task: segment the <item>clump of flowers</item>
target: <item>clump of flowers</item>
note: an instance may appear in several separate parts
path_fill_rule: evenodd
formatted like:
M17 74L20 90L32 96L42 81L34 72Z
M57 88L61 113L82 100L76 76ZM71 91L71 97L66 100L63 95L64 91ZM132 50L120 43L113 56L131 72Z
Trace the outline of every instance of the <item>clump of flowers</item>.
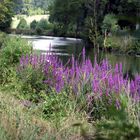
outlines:
M118 109L120 108L120 104L119 99L120 94L128 94L134 99L139 100L140 94L140 76L136 75L134 80L129 81L129 79L128 78L124 78L122 70L122 64L117 64L114 68L109 64L108 60L103 60L99 65L97 62L95 57L95 60L93 65L91 61L91 60L85 57L85 49L83 49L82 60L82 62L78 62L73 56L67 65L63 65L61 61L58 57L53 54L51 55L48 53L39 56L35 55L26 56L22 56L20 60L20 72L28 67L28 65L32 66L35 70L36 68L41 67L42 72L44 75L44 80L41 82L47 85L51 88L55 89L57 93L58 93L67 88L71 88L75 96L80 96L81 94L85 95L88 104L92 104L94 99L102 99L102 97L106 97L108 99L108 103L109 105L112 101L116 104L116 108ZM115 97L115 101L112 100L111 96Z

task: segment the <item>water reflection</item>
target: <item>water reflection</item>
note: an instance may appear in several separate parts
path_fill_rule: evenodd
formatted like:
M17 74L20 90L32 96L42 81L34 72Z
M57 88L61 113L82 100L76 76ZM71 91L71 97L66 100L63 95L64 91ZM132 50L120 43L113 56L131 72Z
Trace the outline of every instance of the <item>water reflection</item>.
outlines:
M39 51L40 51L43 53L44 53L49 50L60 57L65 64L71 56L74 55L77 60L78 58L81 53L84 46L83 40L71 38L56 37L38 36L22 36L22 38L25 38L32 42L34 50ZM139 73L140 75L140 57L131 56L123 55L119 55L111 53L106 53L101 51L98 55L97 52L97 51L92 48L86 48L86 56L90 58L92 61L93 62L96 55L98 62L99 62L104 59L107 58L113 66L117 63L122 63L123 65L123 69L124 73L138 74ZM51 49L50 47L51 45Z
M131 74L129 73L134 74L140 74L140 57L126 55L122 55L111 53L100 52L98 55L96 53L94 50L95 49L91 49L86 51L87 55L88 56L89 56L92 61L94 61L94 57L97 56L97 60L99 62L100 62L104 59L108 59L109 61L112 65L113 66L115 66L116 63L122 63L123 67L123 72L126 73Z

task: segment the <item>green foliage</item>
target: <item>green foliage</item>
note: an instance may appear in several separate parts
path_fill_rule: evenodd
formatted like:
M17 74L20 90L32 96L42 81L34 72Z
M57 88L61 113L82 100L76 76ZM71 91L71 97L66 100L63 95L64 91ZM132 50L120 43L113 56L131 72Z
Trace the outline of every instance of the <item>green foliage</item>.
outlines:
M35 20L33 20L30 25L30 28L34 30L36 29L38 22Z
M14 68L18 63L19 65L19 60L22 55L23 53L23 55L30 54L31 52L31 46L24 40L20 38L12 37L7 37L4 41L4 42L0 51L0 67L1 67L0 71L0 75L1 79L0 80L0 84L5 84L9 83L15 79L13 79L15 76L15 68Z
M83 16L82 14L83 14L84 9L82 9L82 4L84 4L84 1L78 0L77 1L71 0L66 0L63 2L60 1L62 0L55 0L53 4L51 5L50 10L50 21L54 23L58 23L62 32L61 34L64 36L69 30L69 25L71 25L71 28L75 26L76 26L77 29L73 31L75 32L74 33L79 31L79 25L83 23L79 23L84 21L82 20L81 20Z
M139 130L138 126L137 126L130 122L126 120L127 121L117 120L119 121L110 120L106 120L104 121L98 122L96 128L97 126L97 128L96 132L97 130L96 138L97 140L100 139L113 140L111 139L115 140L119 140L117 139L124 140L129 140L127 139L135 140L139 139Z
M111 14L107 14L104 18L102 28L103 32L107 31L108 32L114 32L118 31L119 27L117 24L118 22L117 17L116 19L115 15Z
M32 49L30 48L32 48L26 40L16 37L8 37L4 42L2 46L1 53L0 55L1 61L0 60L1 64L2 64L7 67L12 66L14 66L19 63L19 59L20 59L22 55L30 54Z
M49 23L46 19L41 19L38 23L36 27L36 30L37 34L42 34L49 30L52 30L53 28L53 24Z
M12 21L12 16L14 15L13 10L13 6L14 8L13 2L10 0L2 0L0 3L0 30L4 30L10 27L10 25Z
M32 101L37 102L38 102L43 99L41 97L43 92L44 93L45 93L47 88L46 84L44 83L43 83L45 76L43 72L42 67L40 65L36 68L35 68L31 65L29 65L25 68L27 69L19 69L17 74L17 76L21 83L21 88L20 90L23 94L24 98L25 98Z
M139 40L134 38L131 36L118 36L114 35L109 37L108 36L106 43L106 47L112 49L114 51L119 51L125 53L132 54L136 54L138 53L139 55L140 49Z
M43 113L43 118L47 119L52 121L53 120L57 122L60 122L61 119L65 117L67 117L67 115L68 113L73 111L74 107L74 102L71 100L70 99L66 92L65 91L59 94L58 94L53 91L49 93L48 92L47 96L44 96L44 100L45 100L43 103L42 107Z
M67 36L70 34L74 35L72 36L77 36L77 35L81 37L86 41L92 43L95 47L99 46L98 40L100 40L100 37L105 31L114 33L115 32L126 26L130 27L130 29L132 25L135 28L136 23L139 23L138 13L139 11L140 5L138 0L127 1L127 0L116 1L102 0L104 1L90 0L86 0L88 1L82 0L76 0L78 1L70 0L66 0L62 3L61 0L55 0L53 4L49 7L50 13L50 22L55 23L53 24L57 25L54 29L54 33L58 33L56 34L62 36ZM121 24L117 25L119 20L124 20L124 22L121 26ZM133 17L134 14L136 16L130 20L128 13ZM128 25L127 25L129 21L132 22ZM129 18L124 18L124 17L128 17ZM121 27L118 26L120 25Z
M29 28L27 24L27 21L23 18L22 18L19 23L17 27L17 29L28 29Z
M2 46L4 41L5 41L5 40L7 36L5 33L1 32L0 33L0 50Z
M133 39L132 46L130 47L130 51L131 50L139 54L140 52L140 40L138 39L134 40ZM132 47L132 48L131 49L131 47Z
M38 28L40 28L42 30L47 30L48 29L47 25L48 27L48 21L45 19L41 19L38 24L37 27Z
M137 115L139 114L135 113L139 110L136 111L137 106L139 106L139 103L135 103L130 99L132 98L123 94L119 97L120 103L121 104L120 106L121 108L120 109L116 109L112 106L107 107L104 111L106 112L106 116L103 112L102 117L103 118L98 121L96 121L96 128L95 139L100 139L113 140L111 139L115 140L119 139L124 140L130 139L134 140L135 139L139 139L140 135L139 130L140 130L137 120ZM99 102L98 105L99 106L101 106ZM101 101L104 103L105 103L105 101Z
M0 125L0 139L3 140L8 140L8 137L6 132L4 128Z
M36 0L17 0L19 1L15 0L13 1L16 3L16 7L15 9L16 13L20 13L19 12L23 14L32 15L37 15L46 14L48 10L49 5L55 0L38 0L40 1Z
M86 128L91 126L90 125L87 121L85 116L80 113L82 112L75 112L74 113L72 105L71 108L66 108L67 106L66 102L62 100L63 108L65 107L65 110L61 110L62 111L65 112L70 112L68 113L67 113L67 117L53 118L54 117L48 119L48 120L42 118L42 110L40 107L40 103L39 105L33 104L31 102L31 107L28 108L23 104L24 100L22 101L10 95L14 95L11 91L3 92L0 91L0 125L0 138L2 138L2 140L13 140L17 139L26 140L43 140L68 139L75 139L80 140L82 136L80 127L88 134L89 129ZM61 97L58 94L60 100L61 99L67 99L62 94ZM55 105L55 109L58 106L54 103ZM52 101L53 96L52 94L52 98L50 97ZM54 107L52 106L51 106L51 110ZM72 110L72 111L69 111L69 109ZM60 112L60 111L59 109L58 112ZM80 124L79 126L77 125Z

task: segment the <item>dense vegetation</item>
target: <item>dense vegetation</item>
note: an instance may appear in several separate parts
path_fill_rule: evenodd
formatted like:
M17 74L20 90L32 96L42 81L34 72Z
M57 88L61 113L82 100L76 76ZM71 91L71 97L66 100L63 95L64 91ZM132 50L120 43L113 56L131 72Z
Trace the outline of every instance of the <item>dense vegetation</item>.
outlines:
M126 34L125 37L130 37L130 39L135 31L136 33L139 29L139 21L140 23L139 14L140 4L139 0L130 0L132 1L126 0L113 0L115 1L107 0L100 0L102 1L96 0L66 0L62 3L61 0L55 0L53 4L50 7L50 21L56 24L56 33L57 33L64 36L71 33L75 35L75 36L79 36L83 37L87 41L92 43L96 47L100 46L100 47L104 46L104 48L112 47L110 48L113 49L114 45L110 44L114 42L115 42L114 38L116 38L113 36L120 36ZM108 42L108 38L111 42L109 45ZM119 44L117 47L120 48ZM129 31L134 32L132 33Z
M14 0L15 5L15 9L14 9L17 15L18 14L24 14L29 15L42 14L46 14L48 10L49 5L54 1L52 0Z
M109 60L104 60L99 63L95 60L93 64L85 54L85 49L81 52L80 61L73 57L64 65L61 60L55 55L47 51L45 55L35 52L32 48L30 43L23 39L0 32L0 139L5 140L93 140L140 140L140 121L139 117L140 107L140 75L135 75L131 80L128 75L124 75L122 71L122 64L118 64L114 67L111 66ZM30 15L39 14L45 14L49 12L50 16L49 21L45 19L38 21L34 20L29 25L25 18L21 18L16 30L25 31L33 31L32 33L47 35L48 32L58 36L70 36L83 38L87 44L99 49L108 50L132 54L140 54L139 25L139 11L140 5L139 0L52 0L2 0L0 3L0 30L7 31L10 26L14 13Z
M50 16L48 24L45 24L46 27L43 27L43 31L40 27L34 28L30 27L33 25L26 25L26 29L31 29L28 34L33 34L61 36L65 36L78 37L83 38L87 46L93 46L100 49L112 51L116 51L120 53L135 54L139 54L140 52L139 40L140 32L140 19L139 15L140 11L140 4L139 0L114 0L116 1L108 0L70 0L66 0L62 2L62 0L57 0L51 1L47 0L43 1L27 0L29 1L21 0L21 2L14 1L22 7L17 7L15 11L18 13L20 9L20 14L24 14L29 15L49 13ZM41 13L35 13L37 7L44 11ZM44 22L37 24L40 26ZM121 44L117 42L122 42Z
M138 140L140 138L139 113L140 77L137 75L131 82L128 77L123 78L122 65L117 63L113 69L107 60L103 60L99 65L95 59L94 65L85 55L85 49L82 53L82 61L79 63L73 56L67 64L63 66L61 61L57 56L48 54L44 55L36 54L25 40L13 37L6 37L6 35L2 34L3 38L1 42L2 46L0 50L0 64L1 68L0 75L1 79L0 84L0 134L0 138L4 140L18 139L25 140L31 139L32 140L54 139L59 140L66 139L79 140L83 139L87 140L98 139L116 140L121 139L123 140L134 139Z
M0 30L3 30L9 27L10 27L10 25L12 21L13 11L14 3L10 0L2 0L0 3Z

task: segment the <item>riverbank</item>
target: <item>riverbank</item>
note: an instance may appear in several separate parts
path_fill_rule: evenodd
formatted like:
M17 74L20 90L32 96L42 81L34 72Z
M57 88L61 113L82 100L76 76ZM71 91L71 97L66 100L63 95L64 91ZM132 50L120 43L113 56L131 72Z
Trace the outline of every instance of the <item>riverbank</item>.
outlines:
M19 37L20 37L29 41L29 42L33 44L33 49L38 52L45 54L48 51L60 57L64 64L70 59L71 59L72 54L79 62L80 60L80 58L79 57L85 45L83 41L81 39L73 38L58 37L48 36L27 36L19 35ZM99 63L104 59L108 59L110 62L112 66L114 66L118 63L122 63L123 67L123 70L124 74L130 73L129 74L131 75L140 74L140 60L139 56L132 54L128 54L115 51L112 50L111 53L108 49L108 51L102 50L102 49L98 51L95 47L95 50L92 45L91 47L86 47L86 56L89 57L93 64L95 56L97 57L98 63ZM16 36L15 34L14 36Z
M114 35L110 36L105 39L103 37L99 37L101 38L98 45L95 49L102 51L110 52L115 53L119 55L120 54L125 55L123 54L133 56L140 57L140 43L139 32L137 33L133 33L133 35ZM37 34L35 30L26 30L12 29L8 29L6 32L9 34L21 35L30 36L30 35L34 37L39 36L53 37L72 38L80 39L80 37L83 41L86 48L94 48L94 46L92 43L85 41L87 40L82 39L83 38L83 37L79 35L77 36L74 34L68 34L65 36L63 36L56 34L52 31L51 30L45 31L41 34Z
M26 100L16 98L15 95L17 95L21 93L11 91L10 89L6 91L0 88L0 139L3 140L13 140L17 139L26 140L40 140L44 139L51 140L53 139L60 140L64 139L73 140L77 139L78 140L84 139L84 135L86 135L87 134L82 134L82 129L85 129L86 133L89 132L90 134L90 125L87 121L86 117L78 112L76 113L73 111L69 112L68 107L67 110L67 114L68 116L60 120L59 119L61 118L52 118L52 117L48 120L44 119L42 115L44 114L42 109L42 104L38 105L30 102Z
M140 99L139 94L140 90L139 79L140 79L139 75L135 75L134 79L130 81L127 77L123 77L122 66L121 64L116 64L115 67L111 66L109 62L106 59L99 63L95 59L94 64L85 56L85 49L81 54L83 61L79 62L73 57L69 61L70 65L63 65L61 61L57 56L48 54L44 55L39 55L32 53L30 44L21 38L9 37L2 45L0 56L0 75L1 79L0 80L0 125L0 136L3 140L16 139L26 140L30 139L35 140L40 140L44 139L53 140L51 139L60 140L82 140L93 139L97 140L100 139L117 140L121 137L122 140L133 139L140 139L140 129L138 116L139 114Z

